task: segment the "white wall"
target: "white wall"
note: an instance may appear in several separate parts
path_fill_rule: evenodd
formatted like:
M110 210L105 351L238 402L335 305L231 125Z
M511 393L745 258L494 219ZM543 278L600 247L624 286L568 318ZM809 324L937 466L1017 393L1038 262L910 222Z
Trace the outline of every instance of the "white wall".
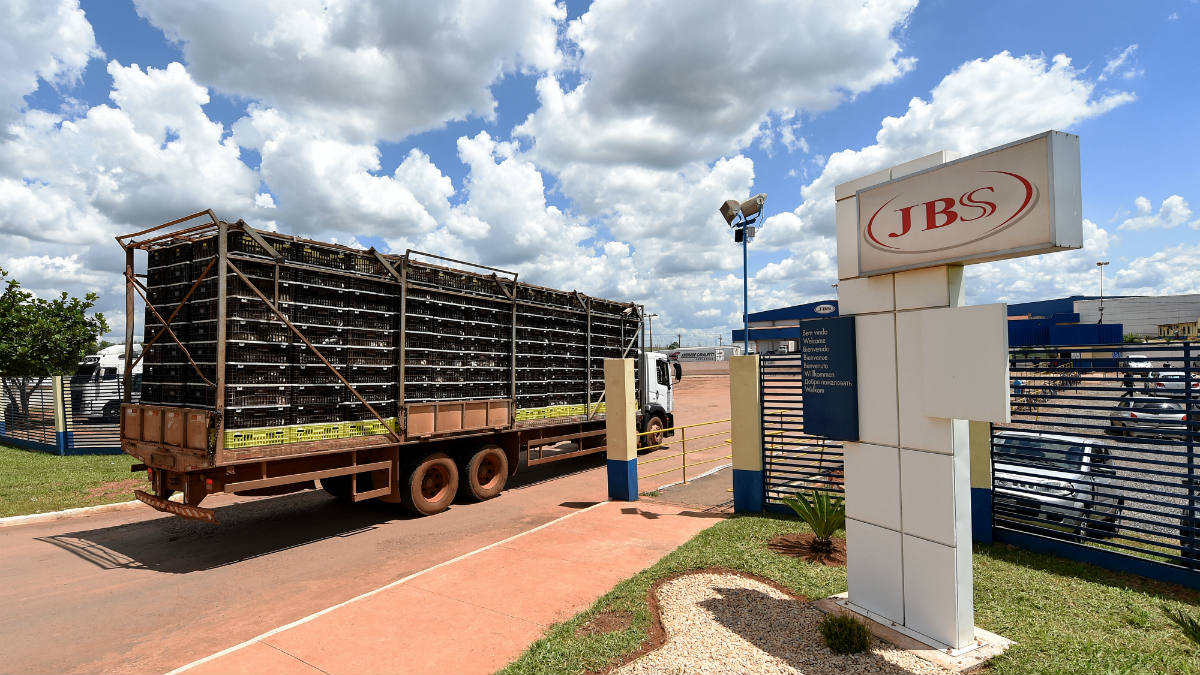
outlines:
M1194 322L1200 317L1200 293L1190 295L1158 296L1119 298L1104 298L1104 323L1121 323L1125 334L1158 337L1158 324ZM1100 300L1081 300L1074 303L1074 311L1080 314L1080 323L1096 323L1100 317Z

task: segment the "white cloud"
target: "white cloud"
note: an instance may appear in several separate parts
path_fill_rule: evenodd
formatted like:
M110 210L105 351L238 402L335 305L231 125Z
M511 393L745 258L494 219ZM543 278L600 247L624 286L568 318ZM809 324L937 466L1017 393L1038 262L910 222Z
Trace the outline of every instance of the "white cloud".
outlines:
M269 0L258 2L136 0L138 12L182 45L189 67L198 81L221 91L254 99L284 111L291 119L359 143L401 138L418 131L442 127L446 122L476 116L491 120L496 104L489 87L506 74L522 70L545 71L558 65L561 59L556 44L557 26L565 17L565 9L550 0L407 2L368 2L360 0Z
M1192 212L1186 200L1179 195L1172 195L1163 200L1157 213L1153 212L1153 205L1146 197L1140 196L1135 199L1135 207L1137 215L1128 218L1119 224L1117 229L1122 230L1138 231L1152 229L1170 229L1187 223L1192 216ZM1190 222L1190 227L1200 230L1200 219Z
M1097 79L1101 82L1114 77L1125 79L1132 79L1140 76L1145 73L1132 62L1134 54L1138 47L1136 43L1130 45L1108 61Z
M967 266L963 277L969 304L998 301L1012 303L1075 295L1094 295L1098 293L1099 276L1095 262L1109 259L1110 252L1118 242L1116 237L1089 220L1083 219L1084 244L1081 249ZM1106 292L1116 292L1111 285L1106 284Z
M1193 263L1200 258L1200 244L1180 244L1131 261L1113 275L1113 293L1136 295L1166 295L1200 293L1200 267Z
M891 82L912 68L914 60L900 56L901 48L894 35L904 24L915 3L910 0L890 0L855 6L815 2L778 3L751 8L717 0L685 3L598 0L567 28L567 37L579 53L577 63L582 82L568 90L556 76L542 77L537 88L542 105L513 134L532 139L536 160L555 169L580 162L604 165L634 164L665 169L730 154L748 146L761 131L772 111L787 118L800 111L823 111L876 86Z
M873 145L831 153L820 176L800 189L804 202L794 210L794 218L770 218L760 245L796 248L813 236L832 236L834 231L834 185L943 149L968 154L1050 129L1065 129L1133 100L1133 93L1117 92L1094 97L1095 84L1086 80L1065 55L1054 56L1049 62L1042 56L1015 56L1003 51L992 58L967 61L948 75L932 90L929 100L913 97L902 117L884 117Z
M90 59L101 57L102 53L96 43L92 27L78 5L78 0L8 0L0 5L0 132L16 120L24 105L24 97L38 90L39 80L58 86L69 86L78 81Z

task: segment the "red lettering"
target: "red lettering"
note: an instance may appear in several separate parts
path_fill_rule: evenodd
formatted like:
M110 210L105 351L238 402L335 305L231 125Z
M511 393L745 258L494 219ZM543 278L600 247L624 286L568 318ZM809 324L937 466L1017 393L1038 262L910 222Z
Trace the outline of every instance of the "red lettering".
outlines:
M924 203L926 210L926 223L925 230L929 230L947 226L958 220L958 215L954 210L955 200L952 198L938 198ZM947 216L945 222L937 225L937 220L939 215Z
M975 198L976 193L986 190L994 193L994 188L990 186L976 189L963 194L958 201L962 206L966 207L979 209L981 213L971 218L961 217L963 222L968 222L993 215L996 211L997 207L995 203L980 199Z
M911 228L911 210L917 205L913 205L896 210L901 214L901 231L887 234L890 237L899 237L908 233Z

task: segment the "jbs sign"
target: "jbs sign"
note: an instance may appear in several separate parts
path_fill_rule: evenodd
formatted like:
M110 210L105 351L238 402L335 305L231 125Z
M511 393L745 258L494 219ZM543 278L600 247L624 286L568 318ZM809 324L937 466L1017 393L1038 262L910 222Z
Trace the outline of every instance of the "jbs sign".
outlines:
M860 274L864 276L942 264L980 262L1082 246L1078 137L1058 132L1048 133L939 166L933 169L859 191L858 196Z

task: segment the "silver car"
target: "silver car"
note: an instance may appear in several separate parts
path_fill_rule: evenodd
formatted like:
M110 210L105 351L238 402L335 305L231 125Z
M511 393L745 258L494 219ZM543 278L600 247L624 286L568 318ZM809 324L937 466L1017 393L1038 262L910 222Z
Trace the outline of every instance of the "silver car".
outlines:
M1127 397L1119 400L1116 409L1110 415L1110 431L1117 435L1155 437L1179 437L1185 434L1188 429L1188 421L1187 407L1183 402L1161 398Z
M1003 431L993 436L994 506L998 514L1010 519L1094 537L1111 536L1117 532L1123 501L1115 484L1116 472L1110 465L1111 457L1106 449L1094 446L1089 438L1033 432Z
M1153 373L1146 383L1145 388L1157 396L1175 396L1182 397L1186 395L1190 389L1193 397L1200 403L1200 373L1193 373L1189 383L1187 373L1183 371L1161 371Z

